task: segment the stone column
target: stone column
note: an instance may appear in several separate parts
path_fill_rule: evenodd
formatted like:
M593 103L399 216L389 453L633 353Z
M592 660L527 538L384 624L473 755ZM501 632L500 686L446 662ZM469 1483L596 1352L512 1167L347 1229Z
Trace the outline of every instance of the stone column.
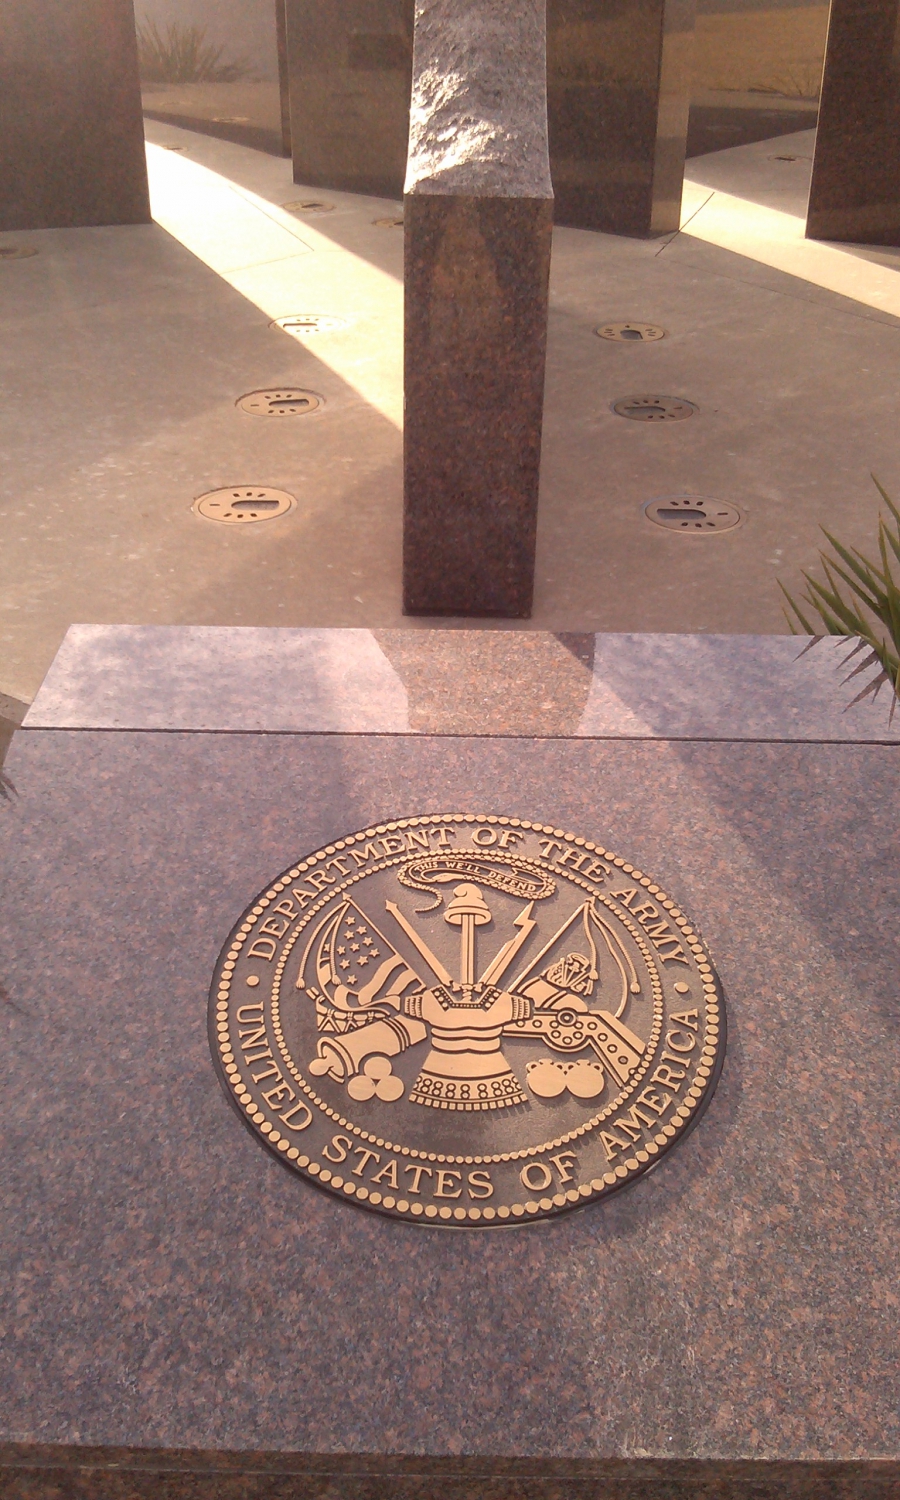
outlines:
M887 245L900 245L900 3L896 0L832 0L806 231L809 238Z
M405 202L404 608L408 614L528 617L532 603L553 202L547 144L544 0L417 0L409 156Z
M549 136L556 223L637 236L675 232L679 227L690 95L695 0L548 0L547 21Z
M290 106L290 90L287 45L286 0L274 0L279 88L279 97L282 147L283 155L289 158L292 154Z
M9 230L143 223L150 220L133 5L131 0L4 0L0 8L0 229Z
M286 0L287 44L294 181L306 185L398 198L402 193L407 154L414 0Z

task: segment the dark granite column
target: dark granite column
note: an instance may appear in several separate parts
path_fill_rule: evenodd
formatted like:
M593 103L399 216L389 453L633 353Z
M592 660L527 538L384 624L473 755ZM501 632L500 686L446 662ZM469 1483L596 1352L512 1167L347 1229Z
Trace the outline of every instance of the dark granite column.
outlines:
M407 613L527 617L532 603L552 213L546 128L544 0L420 0L417 6L409 164L405 203L405 410L404 607Z
M556 223L640 236L677 231L679 225L690 93L694 0L547 0L547 76L550 152Z
M148 222L150 217L132 0L4 0L0 8L0 230L11 230Z
M832 0L806 233L807 237L875 244L900 245L900 5L897 0Z
M287 49L286 0L275 0L275 13L281 126L282 146L283 154L288 157L292 155L290 104L289 73Z
M407 156L414 0L286 0L294 182L389 197L401 196Z

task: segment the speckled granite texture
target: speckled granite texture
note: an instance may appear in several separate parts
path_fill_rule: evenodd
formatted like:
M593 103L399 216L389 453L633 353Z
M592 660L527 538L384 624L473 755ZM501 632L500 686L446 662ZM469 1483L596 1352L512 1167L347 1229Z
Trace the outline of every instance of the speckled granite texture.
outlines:
M0 231L150 222L133 0L6 0L0 11Z
M408 614L525 617L531 612L540 458L552 212L547 136L544 0L419 0L416 10L409 158L405 190L404 609Z
M547 22L549 139L556 223L636 236L674 232L679 228L690 93L695 0L633 0L625 7L613 0L548 0Z
M804 653L805 642L788 636L605 635L496 630L386 630L72 625L26 719L30 728L174 729L232 731L530 735L618 738L900 742L900 713L890 724L887 694L847 709L859 685L845 686L848 642L828 640Z
M897 1261L900 1202L897 810L900 776L896 747L31 731L16 736L8 763L20 797L1 812L5 1150L2 1157L0 1415L5 1449L4 1495L183 1496L391 1495L697 1497L893 1496L900 1481ZM451 806L545 818L612 845L650 871L694 917L711 948L728 997L730 1046L719 1089L698 1129L650 1175L605 1204L543 1225L493 1234L428 1234L338 1204L284 1172L236 1121L213 1074L205 1036L206 987L218 949L246 900L301 852L373 820ZM143 1478L89 1468L58 1481L33 1466L55 1460L46 1444L191 1451L179 1477L152 1477L178 1457L124 1456ZM211 1479L202 1451L234 1452L235 1480ZM314 1454L319 1479L284 1477ZM391 1455L410 1465L401 1478L383 1479ZM508 1459L487 1483L472 1464Z
M897 0L832 0L807 220L808 237L879 245L900 245L900 70L900 7Z

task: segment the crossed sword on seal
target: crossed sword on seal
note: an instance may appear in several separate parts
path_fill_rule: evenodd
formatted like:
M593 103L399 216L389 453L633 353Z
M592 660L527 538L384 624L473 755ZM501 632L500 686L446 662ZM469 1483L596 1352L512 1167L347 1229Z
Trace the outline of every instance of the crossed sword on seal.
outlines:
M404 1086L391 1075L390 1058L425 1040L431 1025L431 1049L410 1097L413 1103L485 1109L528 1101L500 1048L500 1035L539 1038L553 1051L571 1055L591 1049L616 1083L623 1084L639 1063L645 1044L620 1020L629 996L641 993L636 969L618 934L590 899L580 904L505 991L499 985L537 925L531 899L512 924L518 930L498 951L479 979L475 980L476 930L493 919L477 884L458 884L443 919L460 930L460 977L457 981L392 900L384 906L438 982L429 987L361 909L348 900L316 929L307 946L297 984L316 1001L321 1036L310 1072L346 1084L353 1097L399 1098ZM335 957L336 939L342 923L349 928L357 923L357 915L392 953L361 993L340 980ZM600 934L618 970L622 991L616 1012L590 1009L585 998L600 978L594 930ZM540 974L540 964L580 921L590 954L570 953ZM317 939L316 964L317 990L305 982L307 962Z

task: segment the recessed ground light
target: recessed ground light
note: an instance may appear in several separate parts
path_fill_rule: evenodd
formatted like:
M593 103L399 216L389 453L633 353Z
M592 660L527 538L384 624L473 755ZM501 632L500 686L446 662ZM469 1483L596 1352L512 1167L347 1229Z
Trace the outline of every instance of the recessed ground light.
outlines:
M184 152L187 148L183 145L171 144L163 145L164 150L176 152Z
M733 503L702 496L681 496L656 498L642 507L646 518L654 524L665 529L692 536L708 535L733 529L740 524L743 518L740 510Z
M37 255L38 251L36 247L28 246L16 246L4 245L0 247L0 259L4 260L8 260L29 258Z
M224 116L213 117L213 122L218 123L250 123L250 117Z
M233 525L274 520L295 506L295 498L287 492L267 487L240 487L218 489L200 496L192 507L195 513L213 521Z
M379 218L373 221L374 225L380 227L394 228L399 227L403 228L404 220L402 216L396 216L394 217L387 217Z
M648 341L656 341L666 336L666 331L658 325L651 325L639 323L623 323L617 322L596 327L595 332L597 336L607 340L627 342Z
M774 161L784 162L805 161L809 161L813 160L810 156L789 154L774 154L769 156L767 160Z
M276 417L308 414L320 408L323 404L323 398L313 392L296 388L280 387L253 391L239 398L236 404L242 411L255 416L267 416Z
M687 399L653 394L640 394L619 399L612 404L612 410L617 415L638 421L651 422L683 420L693 415L699 408Z
M270 327L277 327L297 338L301 338L338 330L347 326L347 320L333 315L307 313L288 315L274 320L270 323Z
M314 215L323 214L334 210L335 204L322 200L301 200L287 203L282 206L285 210L292 213Z

